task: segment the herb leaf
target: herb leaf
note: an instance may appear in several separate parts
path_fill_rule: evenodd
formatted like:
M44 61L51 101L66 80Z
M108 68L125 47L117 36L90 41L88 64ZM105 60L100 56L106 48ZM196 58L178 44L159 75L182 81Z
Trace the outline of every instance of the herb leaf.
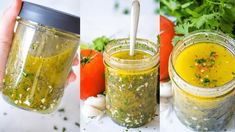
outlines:
M160 9L161 14L169 15L172 16L176 17L176 26L175 30L176 34L179 34L186 35L190 32L197 30L201 30L205 29L214 30L220 31L232 37L233 38L235 38L235 5L235 0L182 0L160 0ZM173 43L174 45L174 40Z
M103 52L105 50L105 46L110 42L110 39L104 36L100 37L99 37L94 40L92 44L92 49L94 49L100 52Z

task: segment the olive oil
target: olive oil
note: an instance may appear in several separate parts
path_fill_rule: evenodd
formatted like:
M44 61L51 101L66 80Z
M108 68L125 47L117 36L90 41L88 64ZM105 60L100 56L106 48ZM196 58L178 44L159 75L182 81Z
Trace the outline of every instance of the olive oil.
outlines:
M72 63L69 58L72 58L76 48L71 45L71 48L66 49L60 53L53 56L34 56L30 54L26 55L26 60L23 64L23 61L16 61L17 57L17 52L19 48L18 44L15 44L12 50L11 55L12 56L8 61L6 72L4 78L4 85L3 94L4 98L14 105L21 108L40 112L45 113L53 111L56 107L62 96L66 78L71 70L66 67L71 67Z
M121 51L113 54L112 56L113 56L120 59L131 60L136 60L145 59L151 57L151 54L149 54L145 52L136 50L133 56L130 56L130 55L129 51L125 50L127 51Z
M203 87L212 87L221 86L230 81L235 77L235 59L231 52L229 51L224 47L218 44L212 43L199 43L188 47L181 52L178 56L175 63L176 72L186 81L191 84L196 86Z
M107 65L106 64L106 69L105 73L106 79L106 103L108 116L109 114L115 122L123 126L130 127L138 127L143 125L151 120L154 116L156 111L157 103L156 99L157 85L158 82L157 79L158 66L150 67L146 69L142 70L134 69L129 70L125 69L119 69L113 68ZM112 54L112 56L119 59L128 60L139 60L148 58L152 57L152 55L143 51L136 50L134 56L130 56L129 51L120 51Z

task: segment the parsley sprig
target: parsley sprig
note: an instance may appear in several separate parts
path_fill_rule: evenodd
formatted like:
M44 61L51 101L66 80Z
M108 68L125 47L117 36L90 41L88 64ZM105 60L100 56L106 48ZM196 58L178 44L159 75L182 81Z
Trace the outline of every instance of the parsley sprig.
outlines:
M233 38L235 38L235 0L160 0L161 8L161 14L164 14L177 17L176 18L176 25L175 30L176 34L179 34L186 35L191 32L196 30L207 29L215 30L225 32L223 33L227 34ZM173 45L175 45L178 40L183 36L176 36L173 40Z

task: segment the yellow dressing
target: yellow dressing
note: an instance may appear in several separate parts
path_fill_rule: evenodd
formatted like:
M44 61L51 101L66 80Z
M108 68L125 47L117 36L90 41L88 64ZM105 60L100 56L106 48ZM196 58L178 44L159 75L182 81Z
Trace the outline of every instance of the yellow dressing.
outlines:
M201 87L214 87L223 85L233 79L235 75L235 59L233 55L224 47L218 44L214 43L209 43L205 42L207 43L200 43L192 45L183 50L178 56L175 63L175 67L176 71L184 80L193 85Z
M142 70L136 69L129 70L124 68L124 69L113 68L113 67L106 65L105 78L106 76L106 102L107 114L112 117L115 122L123 126L130 127L137 127L141 126L149 121L154 117L157 105L156 96L157 84L158 66L150 67L146 69ZM129 50L123 50L112 54L112 56L120 59L129 60L139 60L152 57L152 55L146 52L136 50L134 55L132 56L129 55Z
M116 57L120 59L131 60L138 60L147 58L151 57L151 54L149 54L145 52L136 50L133 56L130 56L129 50L127 51L123 51L112 54L112 56Z

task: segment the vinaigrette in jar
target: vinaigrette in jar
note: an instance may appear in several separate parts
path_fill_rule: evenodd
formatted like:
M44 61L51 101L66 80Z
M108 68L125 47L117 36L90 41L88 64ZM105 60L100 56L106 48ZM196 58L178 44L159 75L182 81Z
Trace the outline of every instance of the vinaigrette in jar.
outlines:
M157 102L156 97L158 78L157 79L158 71L157 51L152 43L148 44L150 42L145 42L141 44L141 40L138 40L139 44L148 47L153 48L152 50L148 50L145 48L141 49L136 49L134 56L129 56L129 50L126 50L128 44L129 44L127 40L116 40L119 42L115 42L111 43L104 54L106 67L105 73L106 91L106 102L107 112L110 117L117 123L123 126L130 127L138 127L143 125L150 121L154 118L157 106ZM120 46L120 49L115 49L109 50L109 48L115 47L113 44ZM107 53L109 53L111 58L105 58L108 57ZM136 47L138 48L138 43Z
M178 42L171 55L169 67L169 71L172 82L172 86L174 91L173 96L174 108L177 116L182 123L196 131L218 131L222 130L225 125L229 122L232 117L233 113L235 109L235 89L234 75L235 71L234 41L230 38L222 33L214 32L203 31L201 32L195 32L186 37L182 40Z

